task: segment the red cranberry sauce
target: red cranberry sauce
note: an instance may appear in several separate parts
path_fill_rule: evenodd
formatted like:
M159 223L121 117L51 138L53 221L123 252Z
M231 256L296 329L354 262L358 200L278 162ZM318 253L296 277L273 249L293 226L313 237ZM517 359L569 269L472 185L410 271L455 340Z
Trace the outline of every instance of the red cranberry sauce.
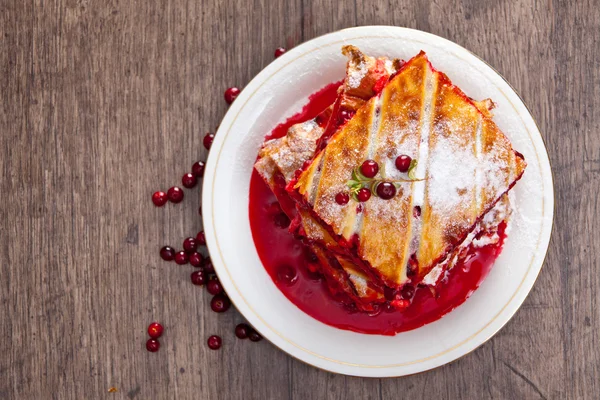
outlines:
M286 121L278 125L266 136L265 140L283 137L287 134L288 129L293 125L316 118L320 114L336 100L338 95L337 90L344 81L341 81L327 85L323 88L309 97L309 101L300 112L287 119Z
M505 237L502 225L499 233L502 240L497 244L470 250L471 254L467 262L455 266L435 290L435 295L426 287L411 288L411 293L402 293L404 297L412 297L412 304L401 311L382 312L373 316L360 312L355 312L332 295L325 281L321 276L310 271L310 259L304 246L289 230L280 228L273 220L273 204L278 200L255 170L251 176L250 190L249 213L252 234L257 251L265 268L275 284L288 299L307 314L324 323L342 329L371 334L393 335L399 332L411 330L437 320L464 302L486 277L500 251ZM334 101L338 84L330 85L310 97L309 102L302 111L274 129L266 138L269 139L284 136L290 125L312 118ZM293 276L293 279L281 279Z

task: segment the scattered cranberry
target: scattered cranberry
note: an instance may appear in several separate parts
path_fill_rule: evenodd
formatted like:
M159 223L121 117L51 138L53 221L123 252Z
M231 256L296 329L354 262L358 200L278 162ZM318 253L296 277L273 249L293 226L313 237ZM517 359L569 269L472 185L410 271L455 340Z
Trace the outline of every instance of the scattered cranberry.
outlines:
M208 257L204 259L202 267L205 272L210 274L215 272L214 267L210 258Z
M222 285L221 285L219 280L217 279L213 279L208 282L207 287L207 291L212 295L216 295L222 293L223 291Z
M401 172L406 172L409 170L410 164L412 160L410 156L406 155L401 155L396 158L395 163L397 169Z
M183 175L182 180L182 185L187 188L190 189L196 186L197 182L197 179L195 175L191 173L187 173Z
M262 338L262 337L259 333L254 330L253 330L248 334L248 338L253 342L257 342L261 340Z
M289 218L286 214L282 213L277 214L273 216L273 221L275 225L276 226L282 229L284 229L288 228L291 222Z
M183 200L184 196L184 193L182 189L176 186L174 186L169 189L167 193L168 199L173 203L179 203Z
M224 97L227 103L230 104L235 100L240 93L240 89L236 87L229 87L224 93Z
M371 196L371 191L367 188L362 188L358 191L357 196L358 200L361 202L365 202L369 200Z
M411 277L415 275L417 273L418 269L418 261L417 257L415 253L413 253L410 257L407 266L407 276Z
M354 114L346 110L342 110L339 114L340 123L345 123L347 120L351 119Z
M202 161L198 161L192 165L192 173L198 178L202 178L204 174L205 167L205 163Z
M292 267L288 265L284 265L279 267L277 273L277 281L289 286L293 285L297 279L297 275L296 270Z
M175 251L172 247L168 246L165 246L161 248L160 253L161 258L166 261L172 261L175 257Z
M160 342L156 339L152 339L151 337L146 343L146 347L147 351L152 352L156 352L158 351L160 347Z
M205 234L204 231L199 231L196 237L196 239L199 245L203 246L207 245L206 244Z
M209 150L212 145L215 135L212 133L208 133L204 136L203 140L203 144L206 149Z
M388 300L390 301L395 299L396 297L396 290L393 289L389 287L385 286L384 289L384 297Z
M179 265L184 265L188 263L188 256L186 252L184 251L180 251L176 253L175 258L175 262Z
M194 267L201 267L203 262L203 257L200 253L196 252L194 252L189 255L189 263Z
M419 206L415 206L413 209L413 215L416 219L417 218L421 215L421 207Z
M160 323L154 322L150 324L148 328L148 332L149 336L153 339L157 339L162 335L163 331L163 327Z
M388 200L392 198L396 195L396 188L392 183L388 182L381 182L377 185L376 190L377 196L381 198L381 199Z
M403 299L408 300L412 299L415 293L415 288L413 285L409 284L405 284L402 288L400 292Z
M361 174L368 178L372 178L376 176L379 171L379 167L377 163L373 160L368 160L364 161L360 168Z
M152 201L156 207L161 207L167 203L168 199L166 192L158 191L152 194Z
M251 329L248 325L244 323L241 323L236 326L235 331L235 335L240 339L246 339L251 331Z
M213 350L218 350L222 345L222 340L219 336L215 335L213 335L209 337L207 341L208 347Z
M183 245L184 250L188 253L192 253L196 251L198 247L198 243L196 239L192 237L189 237L184 240Z
M214 312L221 313L226 312L230 307L231 303L228 297L222 293L214 296L211 301L211 308Z
M194 271L190 276L191 280L194 285L196 285L200 286L205 284L207 280L207 278L205 274L202 270L197 270L199 271Z
M282 47L280 47L276 49L274 53L274 57L277 58L284 54L286 51L286 49Z
M391 305L395 308L399 310L404 309L410 305L410 301L408 300L402 299L399 299L391 301Z
M329 120L322 114L320 114L315 118L315 122L321 127L324 127L325 123Z
M319 260L318 256L308 247L304 247L304 253L306 258L309 263L317 263Z
M348 203L350 198L348 194L344 192L339 192L335 197L335 201L340 205L344 205Z

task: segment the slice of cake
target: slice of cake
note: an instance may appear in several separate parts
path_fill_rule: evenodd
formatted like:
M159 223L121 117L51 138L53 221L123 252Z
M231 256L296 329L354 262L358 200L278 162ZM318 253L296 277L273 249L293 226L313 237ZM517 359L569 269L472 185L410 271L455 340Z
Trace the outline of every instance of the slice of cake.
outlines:
M366 102L349 121L340 127L287 187L299 208L312 216L320 227L332 237L337 245L325 246L328 250L349 260L357 270L386 286L397 289L409 281L417 284L439 265L448 265L471 233L483 229L480 223L522 175L526 165L522 155L512 149L510 142L491 119L490 102L477 103L470 99L443 74L432 67L422 51L403 66L378 94ZM345 194L350 198L346 201L338 201Z
M403 61L369 57L353 46L345 46L342 51L348 58L345 78L335 102L314 119L291 126L286 136L268 141L264 145L255 164L255 168L276 196L284 212L292 219L297 215L295 205L284 189L287 184L296 177L296 172L308 161L312 159L318 147L326 144L328 138L374 95L383 89L390 77L402 65ZM338 245L333 239L327 240L328 233L312 216L300 213L295 219L294 231L300 229L304 234L305 242L311 249L319 261L319 270L327 279L330 286L334 291L344 293L364 311L373 311L373 301L383 300L383 295L380 288L370 286L364 274L342 258L328 253L328 246Z

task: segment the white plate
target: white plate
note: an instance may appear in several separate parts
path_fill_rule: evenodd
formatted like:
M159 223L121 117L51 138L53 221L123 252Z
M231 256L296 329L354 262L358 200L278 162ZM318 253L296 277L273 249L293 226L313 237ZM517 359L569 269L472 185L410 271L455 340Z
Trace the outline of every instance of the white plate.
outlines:
M427 370L452 361L473 350L494 335L517 311L532 287L544 261L552 228L554 195L551 171L547 153L537 126L522 101L503 78L484 62L465 49L447 40L428 33L399 27L371 26L343 30L313 39L291 50L270 64L251 81L230 108L221 124L211 149L204 178L203 215L209 251L219 278L235 306L262 335L290 355L319 368L342 374L375 377L401 376ZM528 163L527 171L515 188L517 210L503 251L483 284L465 303L439 320L420 328L391 337L361 334L334 328L317 321L300 310L279 291L261 264L252 239L248 215L249 182L254 162L264 137L276 125L300 110L310 94L344 76L346 61L340 51L343 44L354 44L369 55L408 59L424 49L435 68L445 73L470 96L477 99L492 98L497 104L494 120L511 140L515 148L523 154Z

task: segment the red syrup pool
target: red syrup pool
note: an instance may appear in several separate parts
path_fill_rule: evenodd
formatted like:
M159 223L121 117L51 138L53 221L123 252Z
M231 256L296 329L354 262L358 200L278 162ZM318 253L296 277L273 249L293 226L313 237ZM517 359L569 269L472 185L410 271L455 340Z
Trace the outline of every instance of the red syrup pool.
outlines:
M307 250L300 240L296 239L277 218L282 213L275 196L257 172L253 171L250 184L249 217L254 242L259 256L265 268L278 288L290 301L307 314L324 323L342 329L370 334L393 335L400 332L414 329L437 320L464 302L479 286L490 270L495 260L501 251L505 236L502 225L499 232L501 239L498 244L490 245L474 250L466 263L457 264L436 288L436 296L427 288L421 286L417 289L411 305L402 311L384 312L372 316L365 313L352 311L331 294L324 279L308 270ZM276 127L267 137L267 139L282 137L291 125L314 118L324 109L335 101L340 82L328 86L309 97L309 101L302 111Z

